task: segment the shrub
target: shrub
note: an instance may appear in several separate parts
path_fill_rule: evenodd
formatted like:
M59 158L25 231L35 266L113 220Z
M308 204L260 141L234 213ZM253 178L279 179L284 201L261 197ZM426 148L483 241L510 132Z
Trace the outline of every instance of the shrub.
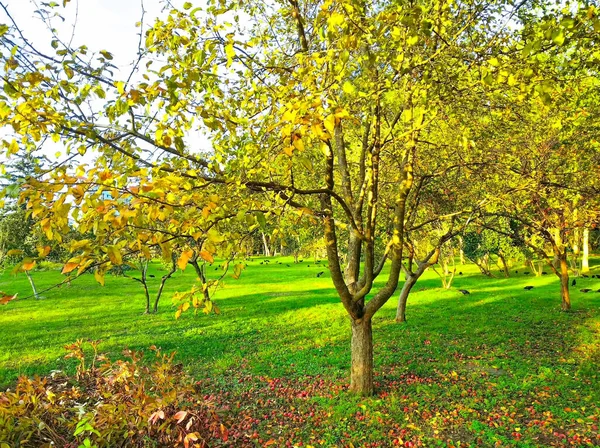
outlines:
M152 346L155 356L151 363L142 361L142 352L124 351L125 359L112 362L97 353L97 342L86 343L93 349L91 355L86 355L82 340L66 347L69 352L66 357L79 360L76 374L70 377L58 371L45 378L20 378L14 391L0 392L0 446L20 447L143 447L166 446L203 447L227 440L227 431L219 420L212 403L199 400L191 380L182 371L181 366L173 363L173 354L167 355Z

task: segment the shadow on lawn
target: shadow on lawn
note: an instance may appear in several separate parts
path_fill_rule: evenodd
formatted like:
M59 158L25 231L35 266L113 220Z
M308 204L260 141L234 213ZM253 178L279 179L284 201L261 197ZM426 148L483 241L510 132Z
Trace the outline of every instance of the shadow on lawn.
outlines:
M218 299L222 315L193 317L189 312L176 322L170 310L169 294L178 288L172 283L163 299L160 314L153 317L130 313L130 307L97 314L91 322L85 307L104 295L101 287L80 286L85 293L85 301L78 303L78 310L50 318L13 322L2 329L4 334L44 332L53 344L68 344L62 329L65 325L81 329L81 338L108 339L101 349L110 351L113 356L121 352L124 335L129 348L146 350L153 343L168 352L177 350L180 359L199 376L209 376L215 368L223 369L245 365L256 372L269 372L273 375L300 376L327 372L343 376L349 367L350 325L333 287L295 292L268 292ZM510 279L485 279L478 275L464 275L455 283L473 289L472 295L463 296L455 290L443 290L433 299L433 289L439 288L439 279L424 279L417 284L408 304L408 324L400 325L393 322L396 294L374 320L375 358L377 369L401 365L398 374L413 371L427 375L468 363L496 364L511 375L534 375L541 366L552 367L562 358L568 357L572 348L578 344L576 327L598 314L600 295L574 296L574 312L561 314L557 287L548 277L536 278L536 289L529 292L516 290ZM39 360L21 364L22 369L42 363L49 371L56 367L56 359L43 362ZM141 292L118 300L139 302L140 314L143 303ZM417 291L427 287L427 297Z

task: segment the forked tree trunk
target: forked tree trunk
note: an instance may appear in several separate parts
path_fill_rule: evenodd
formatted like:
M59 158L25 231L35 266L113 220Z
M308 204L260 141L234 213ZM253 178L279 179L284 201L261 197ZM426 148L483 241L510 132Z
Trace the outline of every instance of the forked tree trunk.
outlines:
M569 277L567 259L567 254L565 249L559 256L560 265L561 283L561 296L562 300L561 307L563 311L567 311L571 309L571 304L569 292Z
M590 270L589 269L589 231L588 227L583 229L582 248L582 263L581 274L589 274Z
M526 264L531 270L536 277L539 276L541 276L541 273L542 267L536 268L535 264L532 259L527 259Z
M202 284L203 288L203 301L206 302L210 301L210 294L207 283L207 278L205 272L205 262L201 267L199 264L196 257L196 259L190 260L190 264L194 267L196 273Z
M157 313L158 311L158 306L160 298L161 298L164 287L167 281L176 271L177 267L176 263L176 259L177 258L173 257L171 270L165 275L161 278L161 283L157 292L157 293L153 308L153 313Z
M271 252L269 247L268 240L265 234L261 232L263 245L264 249L264 254L266 257L270 257L271 256Z
M350 391L363 396L372 396L374 391L373 378L373 350L372 327L371 319L364 318L352 321L351 356L351 378Z

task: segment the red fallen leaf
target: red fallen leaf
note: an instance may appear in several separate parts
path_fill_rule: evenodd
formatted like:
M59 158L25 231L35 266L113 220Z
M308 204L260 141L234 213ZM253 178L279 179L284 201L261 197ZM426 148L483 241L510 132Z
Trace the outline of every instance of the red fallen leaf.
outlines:
M11 296L3 292L0 292L0 303L1 305L5 305L9 303L11 301L16 299L17 298L17 294Z
M188 413L186 412L188 411L179 411L172 417L177 420L177 423L181 423L186 417Z

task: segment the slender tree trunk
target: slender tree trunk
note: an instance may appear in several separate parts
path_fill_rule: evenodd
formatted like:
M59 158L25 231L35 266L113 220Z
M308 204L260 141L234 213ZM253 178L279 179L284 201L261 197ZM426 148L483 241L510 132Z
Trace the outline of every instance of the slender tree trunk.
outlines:
M372 323L370 318L365 318L352 321L351 358L351 378L350 391L363 396L369 396L373 395L374 388L373 381L373 352Z
M205 271L205 263L201 267L196 259L189 262L194 268L198 277L202 283L203 289L203 294L204 302L210 301L210 293L207 284L206 276Z
M569 277L567 259L567 254L565 249L559 256L560 265L561 283L561 294L562 302L561 307L563 311L567 311L571 309L571 304L569 292Z
M172 261L172 265L171 269L167 274L162 277L160 286L159 287L154 304L153 309L153 313L157 313L158 309L159 300L160 300L163 290L167 280L175 273L177 268L175 255Z
M266 235L262 232L261 231L263 245L264 249L264 254L266 257L270 257L271 255L270 249L268 243L268 241Z
M143 286L145 294L146 303L145 304L145 310L144 314L149 314L150 312L150 295L147 283L147 272L148 262L141 262L140 264L141 276L141 282Z
M406 274L406 279L401 291L397 307L396 320L397 323L406 322L406 308L408 297L412 288L425 271L430 267L436 264L440 259L440 254L442 241L438 247L437 247L427 255L423 261L417 261L418 268L414 273L410 267L405 270Z
M406 308L408 297L413 286L416 284L418 277L414 275L407 274L406 280L401 290L398 303L395 321L401 323L406 322Z
M354 231L351 231L349 236L348 249L347 263L344 274L345 281L348 286L351 293L355 293L356 291L360 268L360 256L362 247L362 243L361 241Z
M556 228L552 230L554 240L556 244L559 248L562 244L562 240L560 232L561 231L557 228ZM555 252L553 260L553 264L557 270L560 270L560 259L559 255Z
M462 236L460 236L458 237L459 247L459 256L461 265L465 265L466 264L464 252L463 248L464 244L464 242Z
M29 281L33 291L35 299L40 299L40 297L38 293L33 279L29 272L29 271L26 270L25 273Z
M504 274L504 275L507 279L510 275L508 266L505 258L502 254L498 254L498 256L500 259L502 263Z
M584 227L583 231L582 246L582 263L581 274L589 274L590 270L589 269L589 229Z

